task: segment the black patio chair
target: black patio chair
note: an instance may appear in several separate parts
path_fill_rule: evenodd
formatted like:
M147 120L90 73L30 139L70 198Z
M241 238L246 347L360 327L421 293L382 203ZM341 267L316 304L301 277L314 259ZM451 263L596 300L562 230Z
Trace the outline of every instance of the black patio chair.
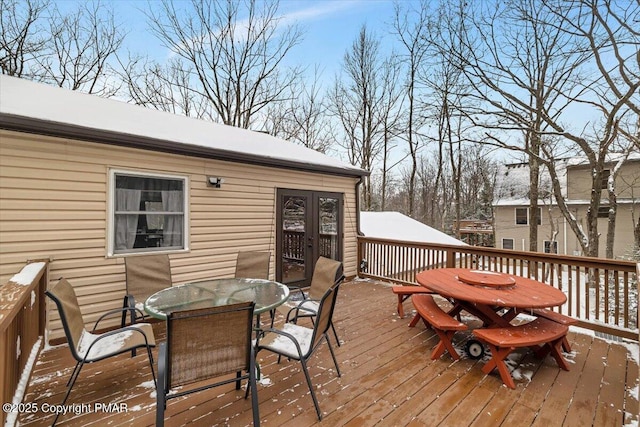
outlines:
M84 364L100 361L139 348L146 348L154 383L156 383L156 378L153 366L153 359L151 348L155 346L155 339L151 325L147 323L138 323L96 335L95 331L100 321L110 316L117 315L130 309L126 308L112 310L102 315L95 323L92 332L88 332L85 327L75 291L71 285L66 279L62 278L52 289L46 291L46 295L54 301L57 307L70 350L74 358L77 362L67 383L67 391L60 406L64 406ZM53 425L57 422L60 413L56 414Z
M319 302L328 289L339 285L346 277L342 274L343 268L342 262L323 257L319 257L316 263L310 286L306 294L302 289L296 289L301 293L303 300L299 302L286 313L286 321L296 323L301 318L310 318L313 322L319 308ZM332 320L331 327L338 346L342 345L341 344Z
M324 341L329 348L338 376L341 376L338 364L327 334L332 322L332 317L339 288L339 284L328 289L320 300L316 318L313 329L292 323L285 323L281 329L272 328L265 330L257 345L257 353L262 350L267 350L279 355L278 362L280 362L281 356L300 361L319 420L323 418L307 367L307 362Z
M245 397L251 389L254 427L260 425L256 381L256 371L254 349L252 340L254 308L255 302L245 302L236 304L200 309L177 311L169 314L167 318L167 342L159 345L156 420L156 426L163 426L167 400L194 393L218 386L235 382L238 390L242 379L248 379L249 383ZM204 385L189 388L189 384L204 382ZM207 381L223 377L218 381Z

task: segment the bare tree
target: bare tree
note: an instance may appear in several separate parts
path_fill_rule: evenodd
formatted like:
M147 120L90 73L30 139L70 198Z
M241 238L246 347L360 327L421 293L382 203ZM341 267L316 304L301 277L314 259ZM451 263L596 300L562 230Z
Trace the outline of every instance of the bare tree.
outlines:
M122 46L125 35L115 20L113 9L97 1L81 5L76 9L64 15L55 7L49 17L49 30L51 38L44 51L36 60L39 65L34 70L34 79L70 89L106 97L113 96L119 88L109 63Z
M584 48L562 26L563 22L539 5L538 0L510 0L501 5L496 3L487 4L486 8L467 12L473 29L464 32L466 47L465 56L459 58L464 65L463 70L469 81L477 106L468 111L468 116L474 123L487 129L484 142L502 147L522 151L528 156L530 177L529 199L530 203L529 240L530 250L538 251L538 211L540 167L545 160L542 150L543 142L542 136L549 130L552 122L558 122L572 101L567 95L575 94L578 79L576 75L587 58ZM513 143L519 134L524 136L522 144Z
M405 66L406 75L405 82L405 88L407 101L406 110L406 131L405 136L409 150L409 159L411 163L408 179L408 203L407 212L409 216L414 216L414 198L418 161L418 152L420 141L417 130L423 125L417 110L418 106L417 97L419 80L418 74L426 57L428 47L427 36L428 31L427 27L429 14L428 2L423 0L417 8L405 10L397 1L394 6L394 13L393 30L401 45L402 51L399 58Z
M462 201L462 192L463 157L469 143L465 136L469 129L469 124L464 116L463 109L469 109L473 101L466 96L470 88L466 84L463 72L464 63L459 59L466 57L464 39L465 1L452 1L445 7L440 7L433 16L429 25L428 40L428 51L431 57L421 66L420 81L429 91L422 101L424 105L422 109L435 123L435 135L429 136L437 143L438 149L437 153L440 166L435 179L436 188L443 182L442 165L448 160L452 180L448 184L453 186L453 199L456 225L460 223L463 208ZM436 210L432 208L432 215L436 215ZM459 229L455 233L459 237Z
M613 23L624 20L611 18L611 10L607 19L597 20L599 5L575 2L546 2L549 8L541 7L543 2L532 0L512 0L502 7L497 3L490 3L486 9L467 12L473 30L462 33L477 35L466 39L469 55L459 58L465 62L463 69L471 85L479 107L468 112L468 117L487 130L485 142L507 148L521 150L528 155L530 170L530 248L537 251L537 230L539 167L544 164L555 179L557 201L570 226L579 239L586 254L596 256L598 249L597 214L600 203L600 192L595 190L601 183L606 155L617 137L615 124L630 110L628 88L638 90L634 83L623 85L624 90L612 90L611 85L617 79L609 79L600 74L578 74L594 63L599 70L597 50L604 46L610 51L616 40L624 40L625 46L634 45L633 36L603 30L603 22ZM559 147L574 153L583 153L589 160L593 170L593 190L587 217L587 233L583 232L581 225L565 205L554 167ZM591 121L590 127L574 130L566 127L564 123L568 107L580 103L603 115L603 120ZM525 142L520 145L513 143L513 132L521 132ZM565 139L562 144L549 144L556 139L546 136L559 136ZM580 28L593 36L594 43L585 35L580 35ZM634 19L634 14L625 9L624 17Z
M29 63L39 57L48 39L41 26L43 15L49 4L47 0L1 0L0 5L0 69L3 74L19 77L29 77Z
M393 84L393 80L385 77L397 69L395 65L395 57L392 53L388 58L383 58L380 52L380 41L368 32L364 25L351 48L345 53L343 67L343 80L337 78L330 94L330 110L340 123L345 139L341 146L346 150L350 163L372 172L375 160L384 149L385 133L388 115L384 110L393 104L385 99L392 92L385 88L385 84ZM372 207L372 198L370 178L366 177L363 187L363 207L366 211Z
M292 91L288 101L269 106L263 120L265 129L268 133L299 144L323 153L327 152L336 138L334 127L327 111L326 101L321 90L320 80L322 75L316 66L313 76L309 82L304 81L290 87Z
M591 256L597 256L599 237L597 216L601 203L601 188L605 166L612 148L619 140L620 133L627 138L623 152L638 146L638 129L631 130L620 128L622 122L639 123L640 105L640 33L634 23L640 22L640 2L621 3L607 0L576 0L568 3L545 1L545 7L556 16L555 22L560 22L564 32L587 43L592 65L596 69L591 78L582 83L580 95L571 100L582 106L583 110L592 110L599 115L598 121L587 132L578 133L567 128L561 123L548 117L543 118L554 132L575 144L587 160L592 171L592 188L587 215L587 232L585 233L565 205L563 199L556 194L556 199L571 228L579 238L584 252ZM607 245L607 256L612 254L616 213L614 180L609 180L608 195L610 203ZM551 153L545 149L546 156Z
M205 98L191 89L192 71L178 58L171 58L165 65L141 57L129 58L127 64L122 64L121 79L126 84L129 100L138 105L182 115L203 119L214 120L215 116L210 109Z
M227 0L192 0L188 8L177 9L184 4L163 0L161 4L153 3L147 13L153 34L188 66L192 74L190 89L209 101L218 121L237 127L249 128L258 114L269 105L286 100L291 86L298 77L299 69L286 69L283 60L301 38L301 32L298 27L280 25L277 1L261 2L254 0L241 1Z

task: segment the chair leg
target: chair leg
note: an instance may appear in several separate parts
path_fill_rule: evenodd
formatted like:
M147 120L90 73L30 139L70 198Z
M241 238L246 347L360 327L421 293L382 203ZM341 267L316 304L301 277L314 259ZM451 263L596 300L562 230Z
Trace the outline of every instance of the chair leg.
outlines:
M276 315L276 310L274 309L272 310L270 310L270 316L271 320L270 327L273 328L274 323Z
M70 392L74 384L77 379L84 364L83 362L78 362L75 367L69 380L67 384L68 386L66 393L60 406L63 407L70 394ZM60 415L60 412L57 412L56 416L51 426L54 427Z
M166 386L167 376L166 367L166 349L164 343L160 346L158 358L158 379L156 385L156 427L164 427L164 414L166 407Z
M330 351L331 355L333 359L334 365L335 365L338 377L342 376L341 375L341 373L332 347L329 341L328 337L325 336L326 341Z
M77 370L80 365L80 362L77 362L72 372L72 373L67 382L66 385L68 387L75 375Z
M128 312L130 315L130 324L136 323L135 299L130 295L125 295L124 300L124 308L128 308ZM122 319L121 326L122 327L126 326L126 317L127 311L123 311L122 315ZM135 348L131 350L131 356L134 357L137 355Z
M148 346L147 345L147 350L150 366L154 384L157 388L157 379L155 373L154 366L154 362L152 352L150 347Z
M331 323L331 327L333 331L333 333L335 337L338 347L342 346L341 345L340 341L338 336L334 325L332 321Z
M249 382L247 386L248 387L247 392L250 387L251 389L252 399L252 403L253 421L254 427L259 427L260 423L259 410L259 403L257 393L256 368L255 357L251 350L250 363Z
M236 374L236 379L237 377L236 384L236 390L240 390L241 386L241 381L240 379L242 375L241 376L241 371L237 371Z
M304 357L303 359L300 359L302 366L310 392L318 417L318 418L321 422L322 419L322 415L317 398L314 391L309 372L308 371Z

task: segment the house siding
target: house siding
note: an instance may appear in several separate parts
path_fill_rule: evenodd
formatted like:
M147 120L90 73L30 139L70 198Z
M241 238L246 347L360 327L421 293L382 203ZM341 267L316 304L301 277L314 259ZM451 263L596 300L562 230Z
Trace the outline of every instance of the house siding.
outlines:
M640 181L640 161L633 159L625 162L620 169L615 179L616 193L618 199L631 199L635 197L637 199L640 197L638 189ZM591 193L592 182L591 173L591 168L586 166L572 166L567 170L571 181L567 188L568 198L571 200L589 200ZM605 187L601 193L603 202L607 199L607 191ZM607 164L604 168L612 171L614 164Z
M502 248L502 238L514 239L514 249L520 251L529 251L529 225L515 225L515 210L517 206L513 206L502 206L494 208L494 214L496 222L496 248ZM629 203L619 203L617 212L614 248L614 257L620 257L629 256L633 245L633 205ZM558 243L558 254L569 255L582 255L582 250L577 238L565 220L558 208L552 207L551 213L557 234L555 239ZM544 240L551 240L552 233L550 224L548 208L543 207L542 216L542 224L538 226L538 252L544 252ZM599 257L605 257L606 245L607 218L598 218L598 229L601 235L599 241ZM586 230L586 206L572 206L571 211ZM635 219L640 213L640 206L635 206Z
M298 171L214 160L52 137L0 130L0 283L4 283L23 266L28 259L51 258L50 275L53 282L64 276L75 286L86 324L92 324L102 312L121 306L125 288L124 260L122 256L107 257L108 190L109 170L113 169L187 176L189 186L189 251L170 253L174 284L205 278L233 276L236 253L240 250L268 250L275 255L276 188L283 188L344 193L344 255L345 275L356 275L357 217L355 188L358 178ZM63 335L57 312L49 302L49 338L57 338ZM224 177L224 184L218 189L206 186L207 175ZM271 277L275 274L275 256L271 257Z

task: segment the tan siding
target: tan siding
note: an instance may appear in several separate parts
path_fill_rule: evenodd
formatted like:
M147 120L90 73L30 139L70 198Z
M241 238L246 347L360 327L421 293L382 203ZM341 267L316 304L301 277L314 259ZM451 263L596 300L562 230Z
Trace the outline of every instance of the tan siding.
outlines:
M619 199L638 197L638 187L640 184L640 161L634 160L625 162L618 172L615 183L618 200ZM587 167L572 167L568 169L568 186L567 190L569 199L576 200L589 200L591 192L591 169ZM606 200L606 188L602 193L604 200ZM609 165L604 168L610 170L615 166Z
M188 252L170 254L174 282L179 283L209 277L220 277L233 275L237 250L268 250L272 252L271 276L275 275L275 204L276 188L303 189L344 193L344 242L345 274L356 274L356 207L354 190L357 179L182 156L5 131L0 131L0 283L4 283L23 266L27 259L52 258L50 276L53 281L63 276L69 278L76 289L87 324L95 320L100 313L120 306L125 287L123 257L106 257L107 192L109 168L134 171L174 174L188 177L190 197L189 213L190 247ZM57 314L50 303L50 338L62 336ZM221 189L206 187L207 175L225 178Z
M502 238L513 238L516 250L529 251L529 226L516 225L513 218L514 206L495 207L494 211L496 228L496 248L502 248ZM616 225L614 247L614 257L620 257L629 256L633 245L633 224L632 207L629 203L619 204ZM558 253L568 255L582 255L582 250L577 238L558 209L554 207L551 213L558 233L556 237L558 244ZM542 224L538 230L538 252L544 252L544 240L550 240L551 234L548 212L544 208ZM607 219L602 218L598 220L598 230L600 234L599 245L599 256L604 258L606 249ZM572 207L571 211L586 230L586 206ZM525 244L524 249L521 245L524 238Z

